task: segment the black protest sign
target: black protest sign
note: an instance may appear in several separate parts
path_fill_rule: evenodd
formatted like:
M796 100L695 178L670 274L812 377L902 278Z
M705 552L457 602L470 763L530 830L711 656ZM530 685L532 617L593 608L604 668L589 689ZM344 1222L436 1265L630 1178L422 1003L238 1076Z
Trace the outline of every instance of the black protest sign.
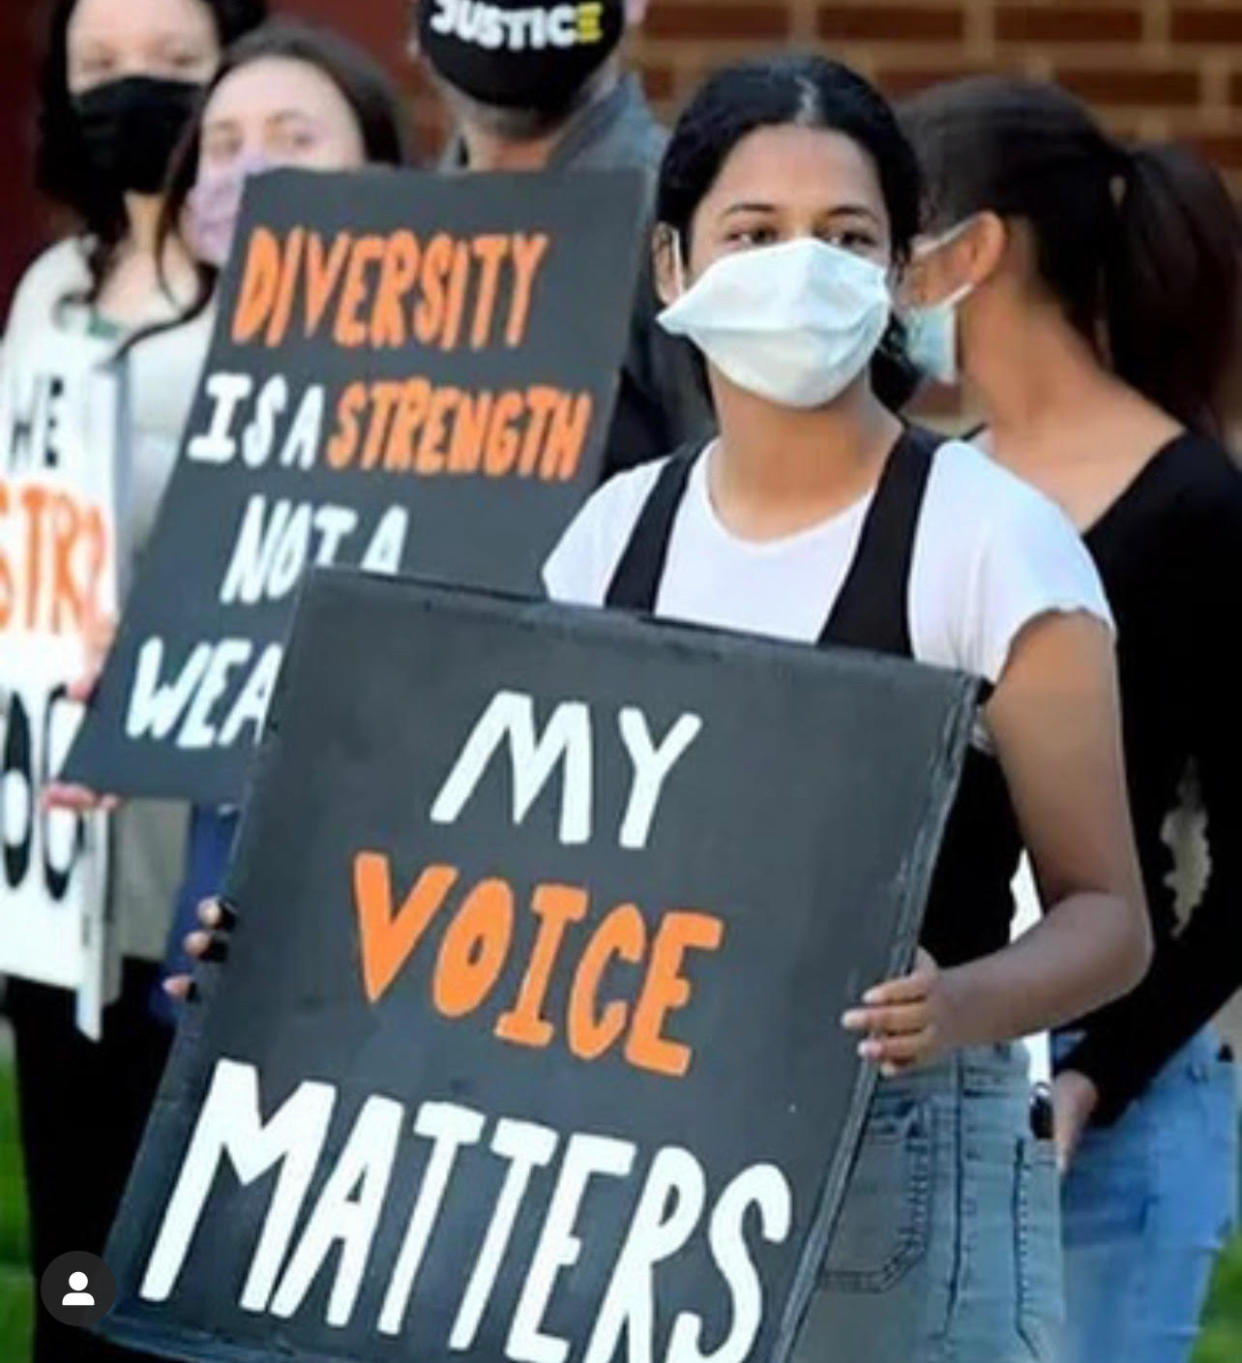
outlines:
M970 725L971 685L954 675L851 653L837 654L350 574L312 577L256 772L229 886L241 916L227 967L210 977L183 1028L108 1251L121 1291L108 1332L136 1346L189 1359L432 1360L454 1356L480 1363L611 1363L618 1359L783 1360L815 1279L872 1085L839 1018L867 986L909 964L930 872Z
M626 339L643 230L645 195L639 173L616 171L559 176L275 173L259 177L248 192L240 243L222 286L214 340L179 460L92 712L70 758L67 775L99 789L132 796L180 796L214 804L239 796L274 683L297 584L307 565L342 564L517 592L536 589L540 564L597 480Z

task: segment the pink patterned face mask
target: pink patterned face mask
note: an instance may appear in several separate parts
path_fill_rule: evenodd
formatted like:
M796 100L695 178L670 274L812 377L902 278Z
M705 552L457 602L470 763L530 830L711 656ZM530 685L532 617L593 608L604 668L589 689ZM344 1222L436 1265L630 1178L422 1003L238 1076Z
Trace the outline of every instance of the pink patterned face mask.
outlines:
M275 168L276 164L263 153L244 153L226 167L200 167L199 177L188 198L189 229L195 254L205 263L221 269L227 261L235 234L246 181L249 177Z

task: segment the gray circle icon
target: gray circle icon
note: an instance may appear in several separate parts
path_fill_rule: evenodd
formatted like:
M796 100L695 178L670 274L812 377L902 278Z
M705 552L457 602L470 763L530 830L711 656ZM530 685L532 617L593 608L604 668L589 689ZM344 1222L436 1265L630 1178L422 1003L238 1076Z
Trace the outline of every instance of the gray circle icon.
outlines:
M115 1277L101 1258L83 1251L74 1251L60 1255L49 1266L41 1278L40 1293L42 1304L51 1316L64 1325L86 1327L96 1324L106 1316L115 1303L116 1293Z

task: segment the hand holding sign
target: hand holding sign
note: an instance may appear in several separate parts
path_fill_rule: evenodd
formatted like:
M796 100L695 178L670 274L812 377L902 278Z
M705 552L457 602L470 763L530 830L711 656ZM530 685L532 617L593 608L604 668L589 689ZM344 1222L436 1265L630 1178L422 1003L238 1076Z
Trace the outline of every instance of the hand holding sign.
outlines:
M839 1019L861 980L887 974L912 954L920 907L973 714L965 680L912 667L352 575L317 573L308 585L227 890L238 917L206 910L198 952L229 956L227 970L203 974L203 1003L183 1030L109 1252L121 1289L109 1332L132 1345L200 1358L331 1357L378 1363L456 1353L474 1361L609 1363L635 1346L647 1357L785 1359L821 1261L871 1084Z

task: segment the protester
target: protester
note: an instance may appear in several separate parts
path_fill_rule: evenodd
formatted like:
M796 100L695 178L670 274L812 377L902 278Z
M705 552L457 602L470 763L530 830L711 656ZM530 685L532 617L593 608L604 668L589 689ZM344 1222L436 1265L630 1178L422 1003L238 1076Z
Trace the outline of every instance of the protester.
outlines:
M648 0L605 0L592 8L599 12L596 22L580 18L572 34L562 35L550 10L540 10L527 0L498 0L489 19L453 0L416 0L416 49L422 53L457 127L444 160L444 168L495 171L637 169L654 181L667 137L647 103L637 76L623 72L619 49L627 28L642 23ZM644 255L614 419L606 451L606 471L612 472L664 454L679 443L711 429L707 395L691 348L655 327L657 300ZM525 26L534 23L528 42Z
M1235 702L1229 622L1242 616L1242 481L1221 445L1226 383L1235 365L1242 225L1219 177L1191 154L1169 147L1126 147L1106 136L1078 103L1054 87L986 78L939 87L909 103L903 115L927 174L930 233L913 286L924 306L912 316L919 356L938 379L964 381L988 428L979 441L999 463L1057 500L1082 532L1106 585L1119 630L1119 664L1131 806L1158 952L1150 976L1129 999L1068 1028L1058 1039L1057 1115L1064 1160L1072 1160L1063 1193L1069 1323L1066 1363L1183 1363L1191 1356L1215 1258L1236 1202L1236 1102L1232 1066L1208 1023L1242 981L1242 845L1242 717ZM1173 857L1161 833L1192 771L1206 812L1211 868L1209 885L1185 931L1178 933Z
M63 0L53 7L41 87L40 138L37 162L40 187L77 217L80 230L39 258L24 277L7 321L3 363L18 366L52 336L79 332L115 339L118 350L149 324L173 320L194 289L194 270L189 253L176 235L155 249L160 193L170 156L225 45L262 20L263 0ZM50 1260L72 1248L101 1252L165 1057L169 1033L149 1009L184 844L185 807L144 802L118 811L112 825L110 901L123 971L120 997L104 1014L102 1041L95 1045L76 1031L71 993L16 979L8 981L5 1005L15 1032L17 1082L36 1281ZM131 423L123 455L126 498L118 519L122 580L128 579L152 527L206 350L207 330L202 322L165 329L129 352ZM39 1312L35 1324L35 1359L42 1363L130 1357Z
M841 1020L884 1074L833 1248L797 1348L797 1357L973 1363L1052 1360L1060 1302L1055 1156L1032 1127L1022 1048L1003 1043L1112 999L1138 982L1148 958L1140 879L1128 826L1108 610L1089 557L1057 508L969 446L905 430L890 408L909 388L889 292L918 228L919 184L915 158L881 96L848 69L811 56L746 63L712 78L683 115L665 157L658 193L662 324L700 346L709 367L721 439L615 478L588 503L546 565L548 591L561 601L654 610L660 615L796 640L865 647L973 672L993 686L942 857L915 972L871 991ZM1045 922L1010 948L1009 850L1016 843L1007 785L1049 903ZM212 905L192 954L223 956L232 915Z
M207 306L231 248L247 176L281 166L324 171L357 170L367 165L398 166L407 160L406 127L399 93L385 72L368 55L333 32L286 20L274 20L230 48L174 163L160 228L161 239L171 239L183 219L204 268L200 295L191 312ZM238 821L235 811L196 806L191 817L188 852L169 939L169 961L173 969L185 967L179 944L193 924L198 901L220 889Z

